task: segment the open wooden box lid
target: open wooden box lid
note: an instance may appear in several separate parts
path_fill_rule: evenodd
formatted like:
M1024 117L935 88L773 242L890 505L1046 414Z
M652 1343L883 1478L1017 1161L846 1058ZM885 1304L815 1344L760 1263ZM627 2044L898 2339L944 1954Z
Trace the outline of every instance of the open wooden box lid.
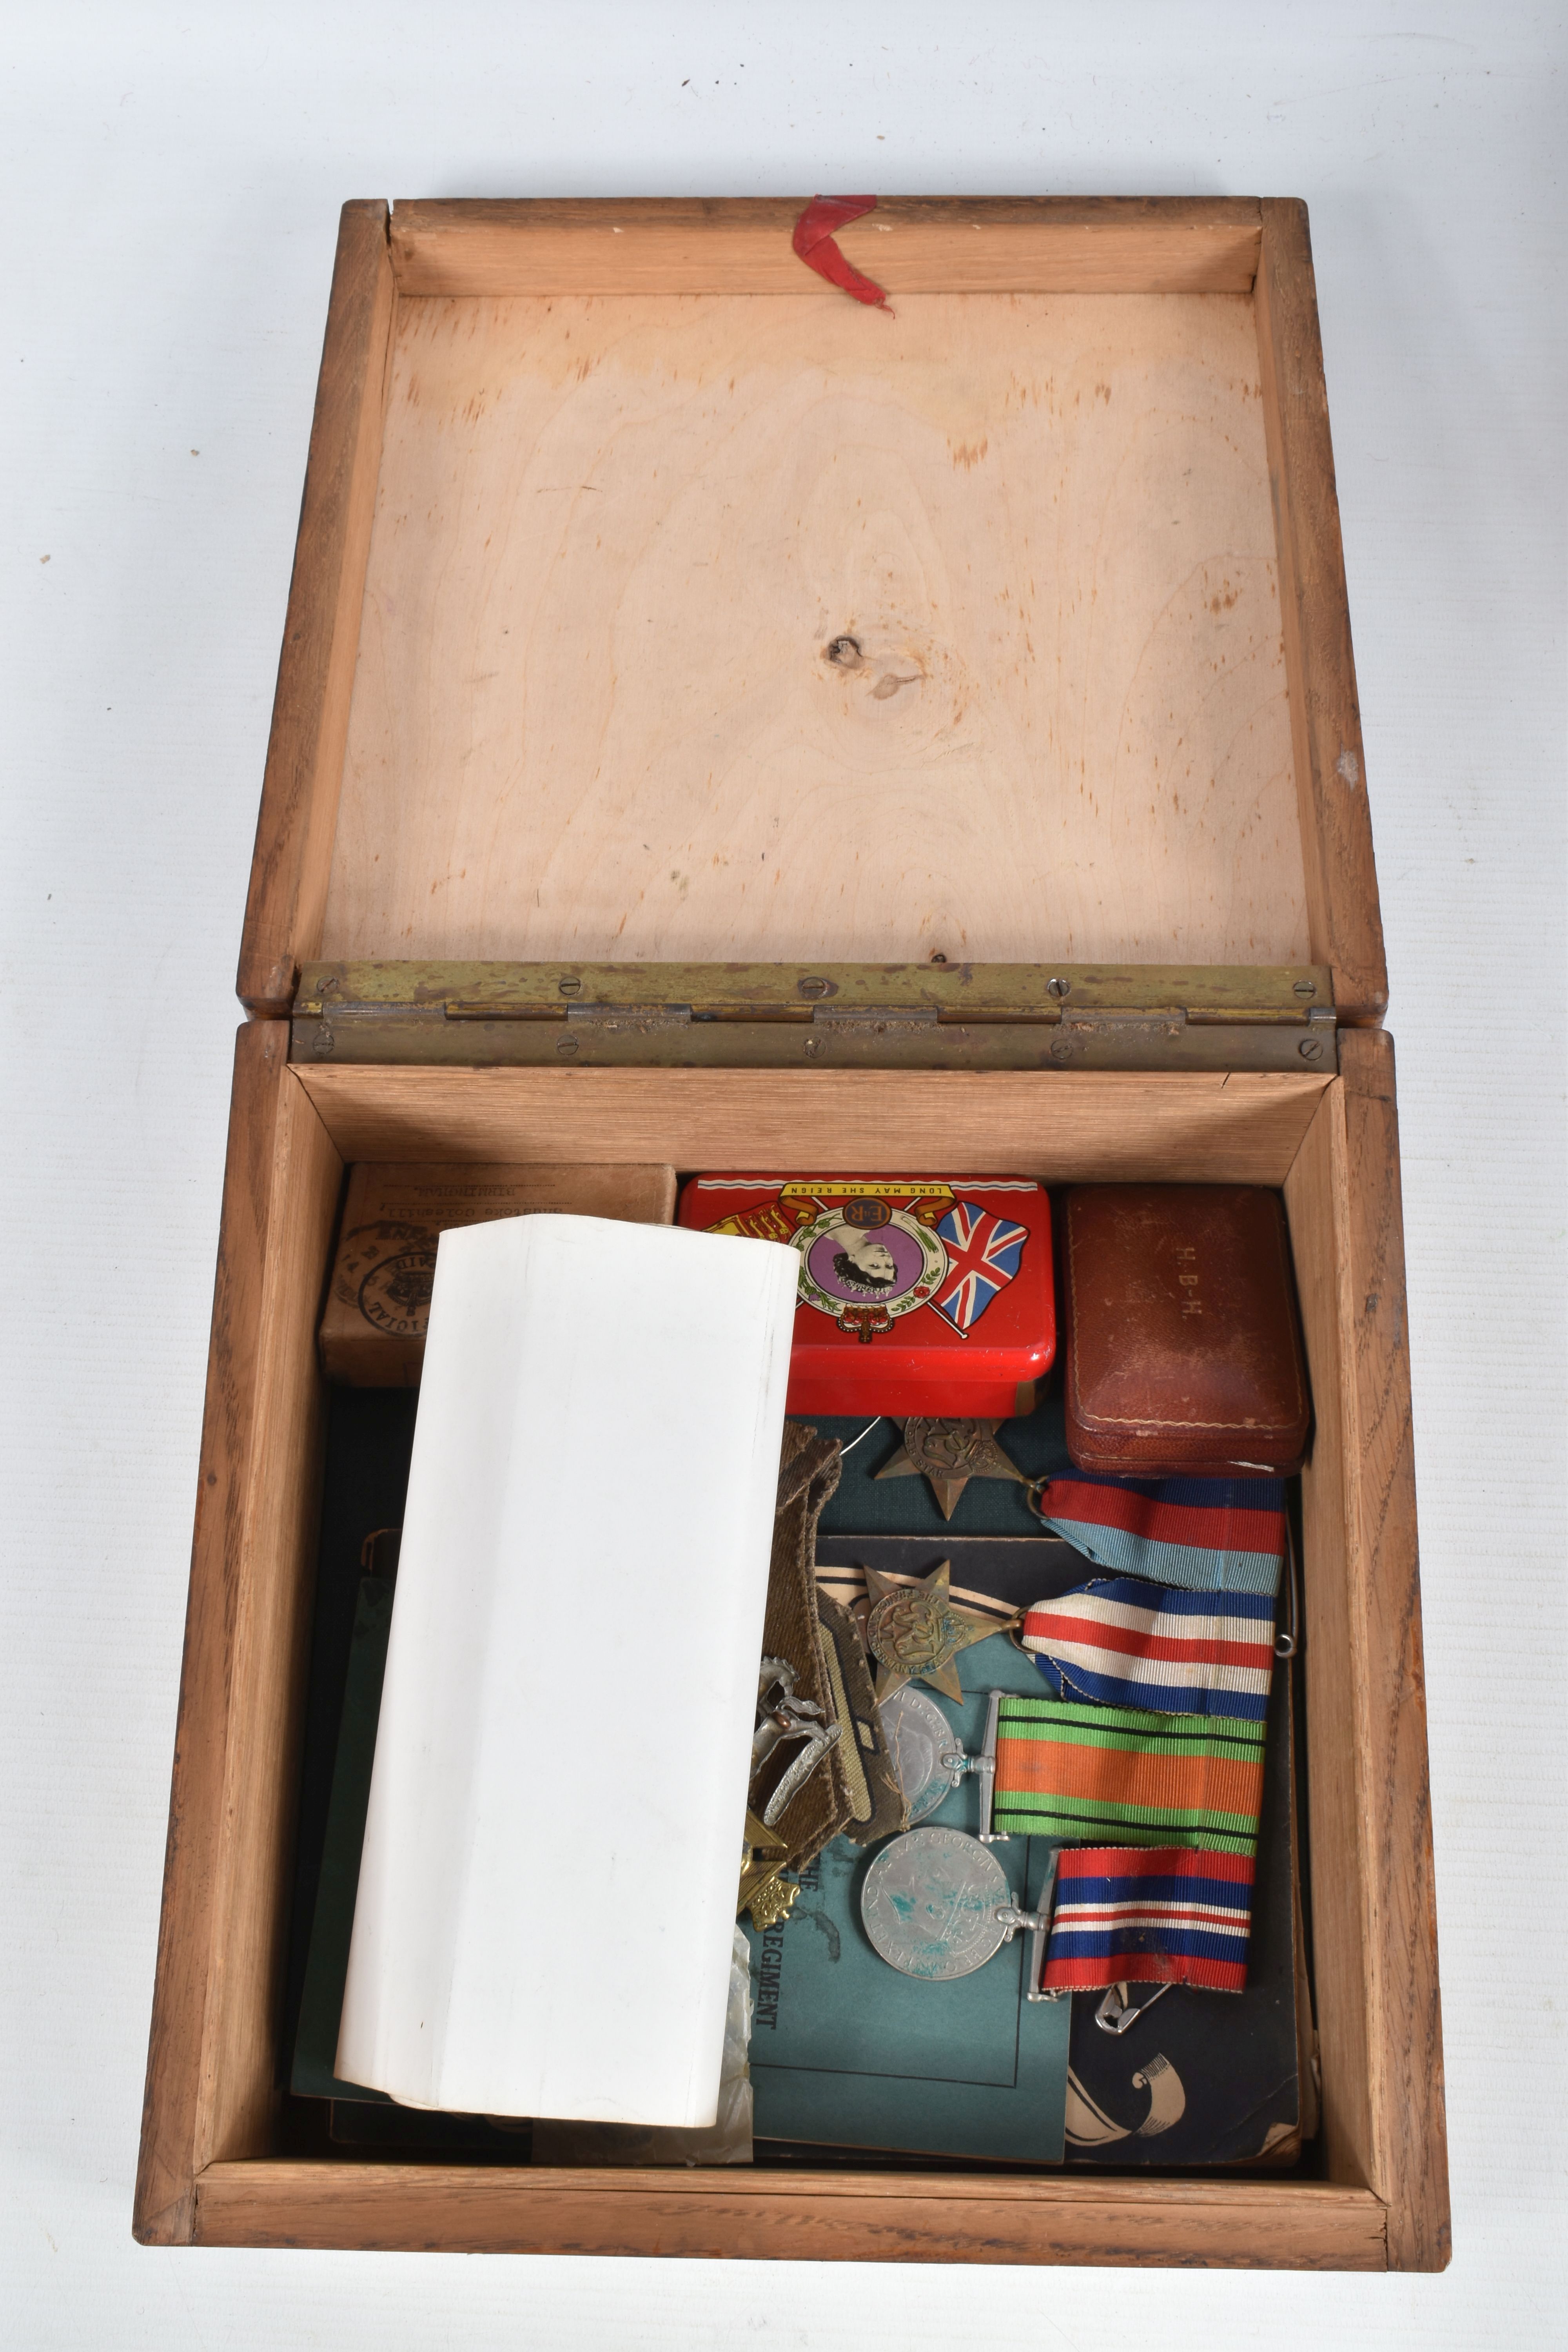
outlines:
M295 1054L308 1059L1332 1068L1336 1023L1379 1021L1387 993L1305 208L1289 201L885 200L838 235L839 250L889 295L877 309L825 284L791 250L800 203L350 205L344 211L239 977L253 1013L295 1016Z

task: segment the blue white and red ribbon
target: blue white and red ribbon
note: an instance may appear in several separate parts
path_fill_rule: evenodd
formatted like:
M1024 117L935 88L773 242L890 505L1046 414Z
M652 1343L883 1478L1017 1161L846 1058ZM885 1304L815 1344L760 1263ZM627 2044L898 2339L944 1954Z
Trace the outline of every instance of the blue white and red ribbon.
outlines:
M1038 1602L1026 1612L1018 1637L1056 1696L1172 1714L1214 1716L1262 1722L1266 1716L1273 1664L1274 1602L1268 1595L1241 1592L1219 1594L1167 1588L1141 1578L1099 1579L1058 1599Z
M1248 1856L1180 1849L1100 1848L1064 1851L1058 1860L1055 1902L1042 1986L1045 1990L1095 1990L1121 1982L1186 1984L1206 1990L1239 1991L1245 1988L1254 1872Z
M1284 1481L1267 1479L1114 1480L1068 1470L1052 1475L1031 1493L1035 1509L1045 1523L1099 1565L1119 1574L1148 1577L1163 1584L1208 1592L1277 1594L1285 1552Z

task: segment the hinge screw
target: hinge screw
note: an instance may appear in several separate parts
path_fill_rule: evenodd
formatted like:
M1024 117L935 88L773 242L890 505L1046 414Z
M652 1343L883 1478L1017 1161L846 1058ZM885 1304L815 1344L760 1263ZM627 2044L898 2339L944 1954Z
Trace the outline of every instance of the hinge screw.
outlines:
M579 1042L576 1038L568 1036L561 1039L558 1043L556 1049L558 1055L568 1058L575 1055L579 1049Z
M816 976L807 976L800 979L797 984L797 992L804 999L821 999L829 993L830 983L826 979Z
M1052 1041L1048 1049L1050 1056L1054 1061L1064 1062L1070 1058L1074 1050L1073 1041L1066 1038L1059 1037Z
M1315 982L1310 979L1299 979L1293 984L1293 992L1296 995L1306 998L1315 995Z
M1322 1041L1316 1037L1309 1037L1300 1041L1298 1050L1300 1057L1310 1063L1316 1063L1322 1058L1324 1049Z
M558 992L564 997L574 997L581 993L582 982L580 977L567 976L562 978L558 983Z
M1070 994L1071 984L1069 981L1059 977L1052 977L1047 982L1047 993L1054 999L1059 1000Z

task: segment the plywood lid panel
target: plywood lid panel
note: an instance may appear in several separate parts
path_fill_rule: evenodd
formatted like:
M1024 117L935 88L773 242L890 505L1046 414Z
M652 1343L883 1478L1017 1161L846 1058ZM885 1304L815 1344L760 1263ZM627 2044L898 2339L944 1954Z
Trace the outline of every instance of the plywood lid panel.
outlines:
M786 295L406 297L399 301L343 782L320 951L325 957L675 960L1304 962L1310 953L1255 320L1247 294L904 295L891 319L826 292Z

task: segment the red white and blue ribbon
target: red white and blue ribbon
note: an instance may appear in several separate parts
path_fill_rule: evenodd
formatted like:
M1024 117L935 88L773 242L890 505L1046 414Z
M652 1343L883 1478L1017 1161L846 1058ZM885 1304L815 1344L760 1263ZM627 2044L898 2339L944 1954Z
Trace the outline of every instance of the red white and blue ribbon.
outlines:
M948 1265L942 1287L931 1306L962 1336L965 1337L1000 1291L1017 1273L1028 1231L1025 1226L1001 1218L974 1202L959 1200L935 1227L946 1249Z
M1026 1612L1018 1637L1057 1697L1180 1715L1215 1716L1261 1722L1266 1717L1274 1657L1274 1602L1268 1595L1239 1592L1220 1594L1167 1588L1140 1578L1098 1579L1059 1598L1038 1602Z
M1032 1504L1043 1522L1098 1565L1118 1574L1150 1578L1160 1583L1205 1592L1277 1594L1285 1554L1284 1482L1271 1479L1216 1479L1115 1480L1068 1471L1054 1475L1031 1490Z
M1100 1989L1115 1983L1175 1983L1215 1990L1241 1991L1245 1987L1254 1875L1252 1860L1245 1855L1177 1849L1100 1848L1064 1851L1059 1856L1052 1922L1041 1986L1046 1991Z

